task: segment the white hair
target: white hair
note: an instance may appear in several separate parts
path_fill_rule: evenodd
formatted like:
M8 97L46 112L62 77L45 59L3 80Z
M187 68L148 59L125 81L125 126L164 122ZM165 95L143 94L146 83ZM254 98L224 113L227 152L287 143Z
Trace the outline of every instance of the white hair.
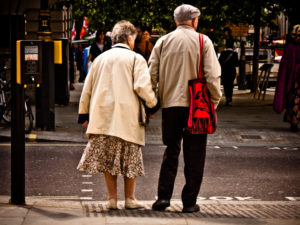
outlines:
M113 28L111 35L112 42L113 44L122 43L126 43L128 39L132 39L135 40L137 33L136 29L133 24L128 21L124 20L122 20L115 24L115 25Z

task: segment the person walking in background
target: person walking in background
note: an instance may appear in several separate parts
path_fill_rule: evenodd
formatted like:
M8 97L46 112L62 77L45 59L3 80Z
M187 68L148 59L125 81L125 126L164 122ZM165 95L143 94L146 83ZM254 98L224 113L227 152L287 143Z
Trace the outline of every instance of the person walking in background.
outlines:
M111 35L113 47L96 58L93 63L87 76L82 92L79 105L79 115L78 122L87 127L88 142L78 166L77 169L92 174L100 172L104 173L108 195L107 209L117 209L117 175L122 175L124 178L125 200L125 207L130 209L144 207L135 198L136 177L144 175L144 170L141 147L145 145L145 128L139 124L139 101L137 95L145 101L146 105L150 108L156 106L158 102L152 89L151 80L146 60L140 55L133 51L136 34L136 29L129 21L120 21L114 27Z
M89 63L89 62L93 62L96 57L105 51L111 48L110 42L106 39L105 32L101 30L98 30L96 34L96 37L94 42L92 43L89 54L86 64L86 68L88 71Z
M151 34L151 28L149 27L142 27L142 32L140 42L139 40L136 44L135 50L136 52L141 54L146 60L147 61L148 61L153 48L153 45L151 41L150 42Z
M274 100L273 107L276 112L281 113L285 108L284 119L285 122L289 122L291 127L291 131L298 132L298 125L300 118L300 55L300 25L295 25L291 33L291 41L287 45L281 60L278 75Z
M141 54L141 52L137 47L137 45L141 42L143 33L142 30L141 26L139 25L136 26L137 35L135 41L134 51L137 53Z
M85 80L86 75L84 71L83 64L83 48L81 44L78 44L78 47L76 49L75 57L77 70L79 71L79 80L77 81L82 82Z
M170 205L170 200L172 196L178 165L178 159L181 148L181 142L183 138L184 172L186 182L182 191L183 212L188 213L199 211L199 207L196 203L197 197L202 182L206 152L207 134L202 134L196 135L187 133L186 128L188 119L190 100L188 86L188 81L197 78L200 61L200 52L199 35L196 31L200 14L199 9L191 5L183 4L175 9L174 13L174 17L177 27L174 31L162 37L156 42L149 60L150 72L154 89L158 86L158 94L162 110L162 135L163 143L167 146L164 154L159 177L158 186L158 198L152 206L152 210L163 210ZM203 65L203 70L215 109L216 109L221 97L220 82L221 69L211 40L204 34Z
M236 76L236 66L238 66L238 55L235 51L234 53L233 47L234 43L232 39L227 39L226 42L226 49L223 50L220 55L219 60L221 67L221 77L224 88L224 91L226 99L226 106L231 106L232 104L232 98L234 85L234 81Z

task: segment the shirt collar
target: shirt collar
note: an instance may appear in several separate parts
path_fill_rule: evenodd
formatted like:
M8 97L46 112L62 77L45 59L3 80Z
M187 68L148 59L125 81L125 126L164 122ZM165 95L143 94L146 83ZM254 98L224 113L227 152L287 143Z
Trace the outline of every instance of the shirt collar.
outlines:
M180 25L176 28L179 29L189 29L195 31L194 28L190 27L192 26L184 25Z
M113 47L120 47L124 48L124 47L129 49L130 51L130 47L127 45L122 43L118 43L112 46Z

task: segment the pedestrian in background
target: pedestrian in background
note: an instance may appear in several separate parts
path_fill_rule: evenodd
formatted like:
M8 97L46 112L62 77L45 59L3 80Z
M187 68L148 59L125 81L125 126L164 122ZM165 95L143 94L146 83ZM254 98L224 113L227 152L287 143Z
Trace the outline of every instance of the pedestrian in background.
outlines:
M284 117L284 121L290 123L291 130L295 132L298 131L298 125L300 118L300 55L300 25L295 25L291 33L291 41L287 45L281 60L278 75L274 100L273 107L276 112L281 113L285 109Z
M111 48L111 46L108 39L106 38L105 33L103 30L98 30L96 34L95 41L92 43L89 54L86 64L86 68L88 71L89 63L89 62L93 62L96 57L105 51Z
M136 52L141 54L146 60L148 63L149 58L153 48L153 44L152 43L150 40L151 36L151 28L146 26L145 26L143 27L142 28L142 33L140 41L136 43L136 47L135 48Z
M232 104L232 98L234 85L234 81L236 76L236 66L238 66L238 55L233 49L234 43L232 39L227 39L226 42L226 48L222 51L220 55L219 60L221 67L221 77L224 89L224 91L226 99L226 106L231 106Z
M79 71L79 80L77 81L82 82L85 80L86 75L84 71L83 64L83 48L81 44L78 44L78 47L76 49L75 57L77 70Z
M174 17L177 27L174 31L162 37L156 42L149 60L150 72L154 88L158 85L158 94L162 108L162 135L163 143L167 146L164 154L159 177L158 188L158 198L152 206L152 210L163 210L170 205L170 200L172 196L178 165L178 159L181 148L181 142L183 139L184 173L186 182L182 191L183 212L189 213L199 211L199 207L196 202L202 181L206 151L207 134L189 134L186 130L189 112L190 99L188 87L188 81L197 78L200 61L200 52L199 35L196 31L200 14L199 9L191 5L183 4L175 9L174 13ZM211 40L204 34L203 65L203 70L215 109L221 99L220 81L221 69Z
M124 178L125 200L125 208L139 208L144 207L135 198L136 177L144 175L144 170L141 147L145 145L145 128L139 124L139 101L137 95L144 100L148 107L154 107L158 102L152 89L150 76L146 60L140 55L132 51L137 33L135 28L129 21L120 21L114 27L111 36L113 44L113 48L105 52L95 59L87 76L81 95L79 107L79 123L83 123L87 127L88 143L84 151L78 167L79 170L92 174L100 172L104 173L108 195L107 209L117 209L117 176L121 174Z

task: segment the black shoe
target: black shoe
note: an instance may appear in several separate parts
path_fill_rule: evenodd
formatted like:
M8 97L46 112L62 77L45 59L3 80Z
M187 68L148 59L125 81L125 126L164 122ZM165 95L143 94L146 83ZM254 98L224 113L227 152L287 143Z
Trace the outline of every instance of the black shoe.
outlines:
M170 200L159 199L152 205L152 209L155 210L162 211L166 209L166 208L170 206Z
M194 206L187 207L183 207L183 208L182 212L185 213L191 213L200 211L200 209L199 205L195 204Z

